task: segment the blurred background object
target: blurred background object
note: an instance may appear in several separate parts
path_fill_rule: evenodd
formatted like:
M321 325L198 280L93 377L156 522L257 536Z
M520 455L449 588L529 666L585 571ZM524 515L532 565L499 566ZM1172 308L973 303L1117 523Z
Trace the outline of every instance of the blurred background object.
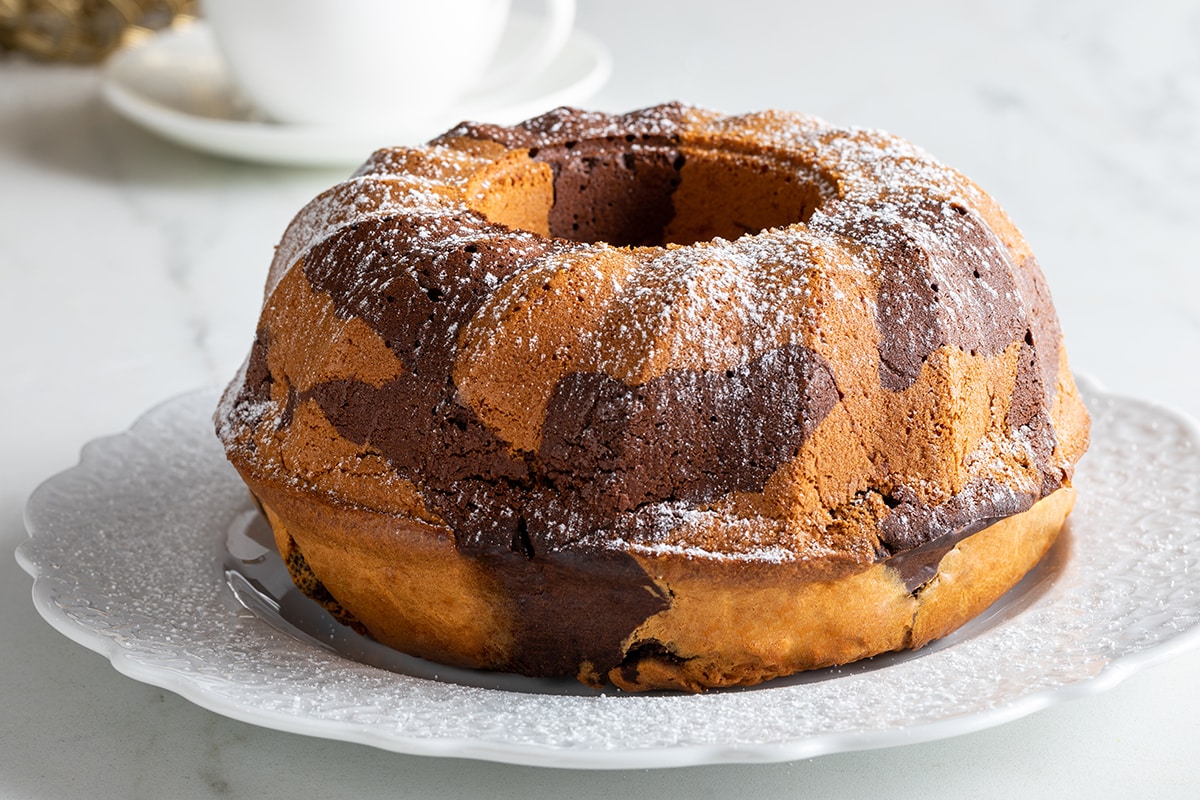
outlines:
M82 63L98 62L115 49L151 32L195 17L197 0L0 0L0 50L24 52L42 60Z

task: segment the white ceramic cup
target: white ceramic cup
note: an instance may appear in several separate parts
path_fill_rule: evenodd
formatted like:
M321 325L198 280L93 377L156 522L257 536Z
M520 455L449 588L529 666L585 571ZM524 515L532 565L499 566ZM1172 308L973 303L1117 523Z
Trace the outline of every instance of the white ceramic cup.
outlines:
M273 120L284 123L343 127L384 126L435 117L465 96L497 91L541 72L565 45L574 22L575 0L544 0L547 15L541 36L518 57L502 65L492 64L510 12L510 0L203 0L202 9L235 82L252 104Z

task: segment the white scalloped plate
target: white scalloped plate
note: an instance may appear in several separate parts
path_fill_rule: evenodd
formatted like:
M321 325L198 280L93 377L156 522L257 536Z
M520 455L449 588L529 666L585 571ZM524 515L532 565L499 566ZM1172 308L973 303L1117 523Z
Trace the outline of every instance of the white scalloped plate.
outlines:
M950 737L1007 722L1064 699L1109 688L1135 671L1200 643L1200 429L1185 417L1140 401L1108 395L1085 383L1085 398L1093 415L1092 448L1075 475L1080 498L1064 536L1034 573L971 626L928 649L743 690L693 696L571 692L564 683L460 672L360 649L327 634L314 611L290 608L272 553L256 545L246 491L212 435L210 418L217 396L208 390L176 398L150 411L127 432L85 446L80 465L48 480L30 497L25 516L31 536L16 552L21 565L35 578L33 598L41 615L62 634L110 658L117 669L138 680L169 689L208 709L262 726L415 754L463 757L554 767L635 768L787 760Z

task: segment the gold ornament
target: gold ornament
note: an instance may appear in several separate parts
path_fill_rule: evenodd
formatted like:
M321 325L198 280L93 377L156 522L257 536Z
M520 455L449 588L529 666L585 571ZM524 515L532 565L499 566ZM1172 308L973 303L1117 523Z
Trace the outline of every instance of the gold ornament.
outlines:
M22 51L40 59L82 63L97 62L119 47L156 30L194 16L196 0L0 0L0 49Z

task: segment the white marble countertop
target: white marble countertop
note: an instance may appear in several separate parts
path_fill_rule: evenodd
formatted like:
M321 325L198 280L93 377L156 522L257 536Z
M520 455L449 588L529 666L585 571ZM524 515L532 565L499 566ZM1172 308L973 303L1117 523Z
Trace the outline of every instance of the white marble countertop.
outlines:
M141 412L165 397L231 377L249 347L267 262L283 226L301 205L345 171L275 169L220 160L178 148L129 125L102 105L95 69L39 65L0 58L0 334L5 391L0 396L5 439L0 459L0 599L0 796L37 798L418 796L423 797L661 797L1003 797L1144 796L1195 797L1200 776L1200 652L1189 653L1136 675L1109 692L1058 705L1002 726L952 739L782 764L617 772L581 772L409 756L267 730L225 718L116 673L105 659L73 643L44 624L29 601L30 581L10 555L25 535L21 514L26 497L41 480L74 464L84 441L123 429ZM903 134L974 178L1006 206L1037 252L1056 298L1074 367L1119 393L1143 396L1200 417L1200 10L1189 2L994 2L830 3L583 0L579 25L607 43L616 59L613 78L591 105L618 111L675 98L730 111L786 107Z

